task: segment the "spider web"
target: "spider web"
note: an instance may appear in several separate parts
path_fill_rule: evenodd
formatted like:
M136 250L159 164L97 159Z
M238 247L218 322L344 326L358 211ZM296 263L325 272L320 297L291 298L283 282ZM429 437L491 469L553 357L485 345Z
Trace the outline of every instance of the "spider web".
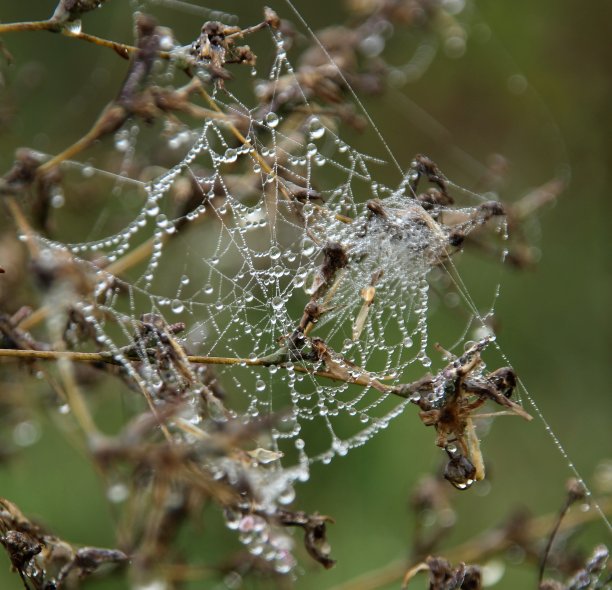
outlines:
M454 216L459 220L449 225L437 222L414 201L414 186L419 174L416 161L397 185L384 185L385 163L352 147L341 138L336 118L317 107L287 56L288 39L279 31L268 31L272 61L265 75L254 69L251 88L210 86L210 115L198 124L168 126L158 148L169 167L152 167L130 176L140 154L152 151L146 146L151 132L135 122L115 134L115 148L120 165L112 172L72 163L85 182L108 182L111 195L95 225L69 243L43 242L51 252L68 252L78 259L86 279L95 283L94 300L64 293L59 306L76 308L94 331L99 347L110 352L141 390L150 392L154 405L168 401L168 384L185 379L177 366L160 367L135 337L149 321L163 328L153 336L161 347L168 327L182 321L187 329L177 337L189 355L236 361L192 366L195 382L220 387L232 417L246 422L275 417L270 439L261 441L260 461L266 470L250 470L265 511L293 501L293 482L307 480L312 462L326 463L365 443L403 412L411 400L392 395L392 386L417 378L431 366L429 329L430 289L439 281L452 227L460 223L466 235L478 227L477 213L484 198L464 190L465 207L437 206L436 217ZM285 350L310 301L316 301L320 312L309 335L323 342L323 355L307 358L303 351ZM182 392L181 424L205 429L201 409L202 389L195 387ZM339 245L348 261L316 298L329 245ZM242 540L257 552L270 549L239 514L227 514L228 526L240 530ZM482 324L482 316L470 300L468 320L454 347L469 344L472 328ZM160 84L173 84L181 73L172 59L154 73ZM124 272L114 272L130 254L149 243L141 262ZM292 568L291 556L277 547L270 554L279 572ZM165 41L178 59L186 49L169 36ZM214 467L226 477L237 469L228 461ZM380 204L385 216L372 214L371 199ZM189 9L183 2L161 2L180 11ZM173 430L173 436L191 438L188 429ZM206 18L231 20L228 15L212 12ZM290 101L292 113L274 107ZM103 254L105 268L90 262ZM132 362L135 340L139 364ZM506 230L503 219L497 226L501 235Z
M409 180L417 173L410 171L399 187L389 188L375 180L373 169L384 163L350 147L337 135L332 119L309 115L292 131L284 131L281 118L273 112L253 113L229 91L211 95L221 112L235 113L248 127L244 145L237 145L223 118L207 120L198 130L181 131L167 141L171 147L188 142L187 152L176 165L147 182L128 180L140 189L144 202L131 221L119 231L98 239L68 244L48 243L52 248L64 248L80 256L101 251L111 265L148 239L154 242L143 269L127 281L103 271L95 271L97 306L79 303L87 322L95 326L99 344L111 350L128 371L135 371L121 348L131 344L142 313L155 313L170 323L184 321L188 328L184 341L190 354L253 360L273 355L298 324L328 243L337 242L345 246L351 259L314 331L336 354L338 363L350 362L375 379L396 384L410 365L431 366L427 353L428 273L440 260L446 241L440 229L423 228L422 207L410 204ZM217 370L218 380L231 391L232 407L241 407L246 417L254 418L290 407L283 431L275 431L276 440L295 440L300 450L305 449L300 433L304 423L320 423L328 433L327 443L313 439L309 461L327 460L363 443L401 413L407 402L375 389L321 379L292 370L291 361L282 367L229 367ZM267 83L276 94L281 83L299 84L284 50L283 36L277 33L271 37L276 56ZM397 221L397 234L389 237L385 226L368 221L367 197L377 198ZM360 294L377 271L382 275L376 286L376 299L357 336L354 325L364 302ZM114 147L130 157L137 148L138 126L118 132ZM176 201L187 184L196 195L186 214L176 216ZM178 265L172 235L186 231L187 258ZM138 377L148 383L156 369L146 357ZM332 423L339 414L349 418L340 427L354 433L345 438L337 433ZM304 201L294 199L295 193L308 195ZM101 322L96 312L103 311L107 320ZM303 95L304 109L313 110ZM320 362L312 370L325 369Z

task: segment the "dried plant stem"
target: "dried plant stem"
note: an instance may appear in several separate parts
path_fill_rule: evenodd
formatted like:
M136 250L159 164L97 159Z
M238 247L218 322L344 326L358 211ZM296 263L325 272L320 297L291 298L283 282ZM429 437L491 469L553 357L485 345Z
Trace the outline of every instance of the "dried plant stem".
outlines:
M83 151L100 138L101 132L96 124L85 135L62 152L58 154L40 166L37 172L38 176L42 176L63 162L72 158Z
M481 535L455 547L443 550L444 558L453 563L482 563L492 556L505 551L515 543L503 526L487 531ZM332 590L376 590L398 582L412 565L405 559L398 559L376 570L372 571L332 588ZM523 539L527 542L534 542L543 538L549 534L551 526L558 521L558 512L530 519L525 528ZM568 514L560 525L557 531L566 531L601 518L597 510L592 509L586 512L578 511ZM612 514L612 499L598 502L604 514Z
M8 197L6 200L7 205L12 215L19 230L25 238L26 243L32 257L38 256L39 252L38 246L36 242L33 238L34 233L16 200L12 197Z
M73 31L67 28L62 28L61 32L64 35L71 38L75 38L81 40L100 46L112 49L122 57L127 58L138 50L136 47L102 38L85 33ZM168 58L170 54L162 56L160 51L160 57ZM167 51L162 53L167 54Z
M43 350L0 349L0 358L16 358L24 360L48 360L57 361L61 359L66 359L76 362L93 362L115 364L120 364L111 353L96 353L71 351ZM258 366L265 367L270 366L270 360L227 357L185 356L188 362L196 364L249 366ZM337 381L348 382L355 385L370 386L372 379L366 376L361 376L349 381L343 377L327 371L313 371L303 366L292 364L292 369L298 372ZM277 365L282 368L288 368L284 362ZM390 393L393 387L389 386Z
M58 368L61 379L66 400L70 407L79 425L89 438L91 438L98 434L98 430L80 391L73 372L69 356L63 356L58 359ZM21 209L15 200L12 197L7 199L7 204L20 230L26 237L26 241L31 254L35 258L38 254L38 247L36 243L32 238L33 233Z
M16 32L37 31L50 31L57 32L62 27L57 21L49 20L45 20L43 21L34 21L11 23L0 24L0 35L3 34Z
M79 389L69 357L64 357L58 360L58 368L67 402L80 427L90 440L100 434L87 405Z
M32 31L44 31L60 33L67 37L77 39L103 47L112 49L122 57L127 58L138 50L138 48L130 45L109 40L78 31L72 30L64 24L54 20L51 19L43 21L21 22L0 24L0 35L8 33ZM157 55L163 59L170 59L171 55L169 52L161 51Z

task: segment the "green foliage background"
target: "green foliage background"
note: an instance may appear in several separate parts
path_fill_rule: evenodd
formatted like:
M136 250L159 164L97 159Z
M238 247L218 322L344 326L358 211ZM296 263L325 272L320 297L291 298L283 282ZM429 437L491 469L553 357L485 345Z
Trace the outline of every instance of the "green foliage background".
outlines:
M456 148L482 161L491 153L502 153L512 162L503 198L511 200L553 177L563 165L571 165L571 183L555 207L546 210L542 218L541 261L535 271L502 271L502 294L497 306L501 344L581 473L589 482L596 467L612 450L612 398L610 391L611 314L610 241L610 173L611 155L609 39L610 3L600 3L598 9L567 0L496 2L482 0L475 2L494 39L484 44L475 32L462 59L450 59L441 54L421 80L402 89L405 97L426 110L449 131L443 142L432 138L434 127L405 103L397 91L365 103L402 165L407 166L416 151L430 155L451 180L468 187L475 179ZM315 466L309 483L298 488L299 507L335 516L329 536L338 565L333 571L323 571L305 557L302 561L305 573L297 582L298 589L328 588L406 555L412 532L406 498L418 477L439 468L440 454L433 444L433 432L422 427L413 411L408 411L367 445L328 466ZM54 154L84 132L107 101L114 97L127 65L110 52L46 33L26 33L3 38L15 58L15 66L2 68L8 82L0 102L0 171L9 169L15 147L26 145ZM41 441L0 467L0 494L16 502L27 514L40 517L54 532L76 543L113 546L113 516L92 466L41 413L44 429ZM564 497L564 482L572 473L539 420L529 424L513 419L498 420L482 444L490 468L490 492L483 497L477 489L455 495L459 519L449 546L501 521L513 507L524 507L537 514L556 510ZM84 30L120 40L131 40L130 4L116 0L85 20ZM487 302L499 274L494 266L475 259L460 268L476 302ZM215 537L213 524L184 538L185 547L206 562L223 547L238 546L226 532ZM297 6L314 29L343 21L342 3L296 0ZM54 1L30 0L0 3L1 21L34 20L50 15ZM200 25L189 15L160 10L161 19L185 42L196 35ZM116 391L96 391L96 413L112 429L122 408ZM498 589L535 588L535 568L510 565ZM240 24L256 23L260 10L257 2L223 2L222 9L241 15ZM599 523L579 539L588 549L596 542L610 542L610 533ZM0 588L20 587L4 554L0 555ZM507 82L512 74L524 74L532 86L520 97L509 92ZM367 151L383 155L373 133L350 140ZM432 339L445 343L444 321L434 321ZM399 64L406 50L399 35L392 44ZM270 3L284 18L293 18L287 6L281 1ZM120 588L120 582L93 582L91 588ZM23 396L31 396L36 384L24 378ZM218 524L217 514L204 517Z

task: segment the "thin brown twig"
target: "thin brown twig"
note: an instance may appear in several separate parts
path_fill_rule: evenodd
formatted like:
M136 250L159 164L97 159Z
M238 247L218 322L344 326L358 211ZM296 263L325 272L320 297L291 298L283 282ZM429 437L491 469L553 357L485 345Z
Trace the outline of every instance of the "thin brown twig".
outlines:
M0 35L8 33L32 31L48 31L57 32L61 29L62 24L52 20L44 20L42 21L31 21L0 24Z
M0 358L14 358L26 360L42 360L55 361L65 358L75 362L91 362L96 363L121 364L112 353L97 353L72 351L42 350L0 349ZM249 366L256 367L266 367L270 365L269 360L227 357L194 356L185 356L188 362L196 364ZM371 378L365 375L361 376L349 381L339 375L326 371L313 371L301 365L280 363L276 366L288 369L289 367L298 372L337 381L348 382L355 385L366 386L371 385ZM390 393L393 387L389 386Z
M0 24L0 35L16 32L37 31L43 31L59 33L67 37L77 39L103 47L112 49L122 57L127 58L139 49L134 46L106 39L89 34L74 30L64 24L52 19L48 20ZM158 51L157 56L163 59L171 59L172 53L165 51Z

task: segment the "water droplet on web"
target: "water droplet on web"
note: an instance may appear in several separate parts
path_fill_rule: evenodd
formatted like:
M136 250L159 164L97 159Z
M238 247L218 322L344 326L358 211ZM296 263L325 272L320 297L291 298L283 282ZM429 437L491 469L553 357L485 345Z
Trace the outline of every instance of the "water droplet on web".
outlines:
M130 145L129 136L126 130L119 130L115 135L115 149L120 152L125 152L129 149Z
M59 190L55 190L53 195L51 199L51 206L54 208L61 208L65 203L65 198L63 193Z
M309 127L309 132L310 138L314 140L319 139L325 134L325 127L321 123L319 119L315 117L310 119L308 127Z
M414 344L414 342L412 338L408 336L409 337L404 338L403 342L403 346L407 348L409 348L413 346Z
M309 239L305 239L303 242L303 247L302 252L304 256L310 256L314 253L315 247L314 243Z
M241 519L240 514L237 512L229 509L225 511L225 516L226 524L227 528L231 530L237 530Z
M269 252L269 256L272 260L276 260L280 257L281 253L280 249L278 247L274 246L270 248Z
M181 313L184 309L184 305L182 301L178 299L174 299L171 304L171 308L172 312L176 314Z
M289 504L294 501L296 494L292 485L288 485L286 489L279 495L278 499L279 503L285 505Z
M256 390L259 392L261 392L265 390L266 388L266 383L262 380L257 380L255 386Z
M148 200L145 206L145 213L149 216L151 217L156 216L159 214L159 207L156 201L154 200Z
M267 126L271 128L275 128L278 126L279 122L280 121L278 116L273 112L269 112L265 117L265 122Z
M286 574L290 573L295 565L292 559L288 558L292 556L289 554L285 559L275 562L274 567L275 571L280 574Z
M232 148L228 148L225 152L223 159L224 163L235 163L238 157L238 153L236 149Z

